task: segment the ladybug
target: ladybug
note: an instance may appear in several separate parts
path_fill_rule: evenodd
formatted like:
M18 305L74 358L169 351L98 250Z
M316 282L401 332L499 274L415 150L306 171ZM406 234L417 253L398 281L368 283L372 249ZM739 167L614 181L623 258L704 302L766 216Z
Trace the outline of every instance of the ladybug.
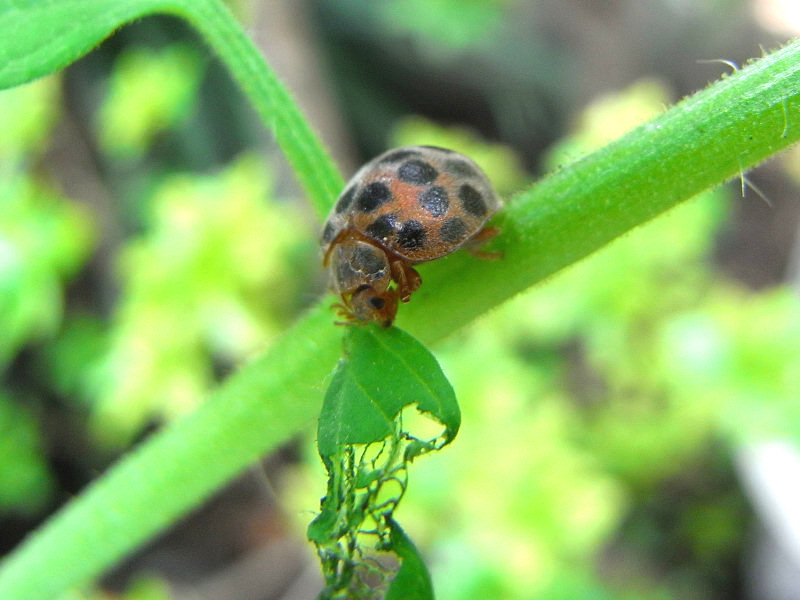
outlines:
M421 283L421 277L412 265L434 260L449 254L467 244L473 247L497 235L496 228L484 228L486 221L497 211L501 204L485 174L471 159L455 151L433 146L405 146L385 152L364 165L347 184L327 219L322 235L323 266L329 269L332 290L340 297L339 314L350 323L376 322L386 327L392 326L399 301L408 302Z

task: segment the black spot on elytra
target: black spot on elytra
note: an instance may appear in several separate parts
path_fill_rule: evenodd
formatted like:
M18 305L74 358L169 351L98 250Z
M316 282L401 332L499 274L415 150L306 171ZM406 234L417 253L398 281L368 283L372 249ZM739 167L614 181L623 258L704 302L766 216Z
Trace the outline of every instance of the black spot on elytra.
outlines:
M337 214L341 214L348 210L352 202L355 191L357 186L353 184L346 189L341 195L338 200L335 206L335 211Z
M357 247L353 252L351 262L353 269L359 272L374 275L379 274L385 268L386 264L376 253L376 252L364 247Z
M486 204L480 192L468 184L463 184L459 190L458 195L464 209L469 213L477 217L482 217L486 215L487 211Z
M473 165L464 160L458 159L448 159L444 164L444 170L452 174L463 177L472 177L480 175Z
M389 187L385 184L381 182L374 182L369 184L357 195L356 202L356 206L357 210L366 213L372 212L390 200L392 196Z
M372 296L368 301L371 306L375 309L378 310L382 309L385 305L385 301L382 297Z
M392 163L412 157L418 156L420 154L417 150L401 149L400 150L396 150L387 154L380 159L380 164L388 163Z
M404 250L416 250L423 247L426 240L426 236L423 224L419 220L411 219L404 222L398 231L397 238L397 242Z
M447 191L443 187L437 186L430 186L422 191L418 196L418 202L421 207L430 214L435 217L442 216L447 213L449 206L449 199Z
M398 176L402 181L416 185L426 185L433 182L438 176L438 172L430 163L418 159L414 159L403 163L398 170Z
M397 223L397 217L395 213L389 213L379 217L371 224L366 229L366 234L374 239L385 239L394 234Z
M442 240L449 243L454 243L462 241L466 236L468 228L462 219L456 217L452 217L443 223L440 229L440 235Z
M336 230L330 222L327 222L323 230L322 239L323 243L327 243L331 242L335 235Z

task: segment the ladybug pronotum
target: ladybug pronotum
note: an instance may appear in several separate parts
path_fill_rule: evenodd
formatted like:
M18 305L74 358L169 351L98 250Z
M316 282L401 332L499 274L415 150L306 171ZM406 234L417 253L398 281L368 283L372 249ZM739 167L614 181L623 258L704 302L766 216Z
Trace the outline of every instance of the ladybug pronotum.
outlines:
M421 278L412 265L434 260L451 253L465 245L485 241L497 234L496 228L484 228L485 222L499 209L500 203L483 171L470 158L451 150L430 146L407 146L385 152L365 165L349 181L327 219L322 236L323 265L330 270L331 288L341 299L339 314L351 323L377 322L386 327L392 325L399 301L408 302L421 283Z

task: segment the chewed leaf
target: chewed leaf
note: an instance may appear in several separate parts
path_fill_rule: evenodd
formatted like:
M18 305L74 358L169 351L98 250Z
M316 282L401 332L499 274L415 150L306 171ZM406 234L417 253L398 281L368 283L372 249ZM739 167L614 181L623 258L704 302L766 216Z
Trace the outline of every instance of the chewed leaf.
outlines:
M390 531L391 549L401 561L401 565L383 600L433 600L433 589L429 573L415 546L396 522L392 519L389 523Z
M373 326L363 327L350 327L344 338L345 357L338 365L324 400L318 426L318 445L321 456L332 456L343 444L367 444L380 441L395 432L395 420L405 406L416 404L418 410L429 415L445 427L443 439L448 442L455 436L460 425L460 413L453 390L433 355L421 344L409 335L396 328L384 329Z
M307 529L307 536L310 541L319 544L325 543L335 536L335 528L337 524L337 515L335 511L328 506L324 505L319 515L312 520Z

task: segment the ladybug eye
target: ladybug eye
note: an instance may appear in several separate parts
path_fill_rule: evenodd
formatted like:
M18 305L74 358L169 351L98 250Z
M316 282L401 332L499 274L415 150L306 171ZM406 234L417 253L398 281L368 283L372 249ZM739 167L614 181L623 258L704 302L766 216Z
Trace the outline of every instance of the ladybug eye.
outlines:
M375 296L368 300L369 304L375 309L378 310L382 309L385 305L385 299Z

